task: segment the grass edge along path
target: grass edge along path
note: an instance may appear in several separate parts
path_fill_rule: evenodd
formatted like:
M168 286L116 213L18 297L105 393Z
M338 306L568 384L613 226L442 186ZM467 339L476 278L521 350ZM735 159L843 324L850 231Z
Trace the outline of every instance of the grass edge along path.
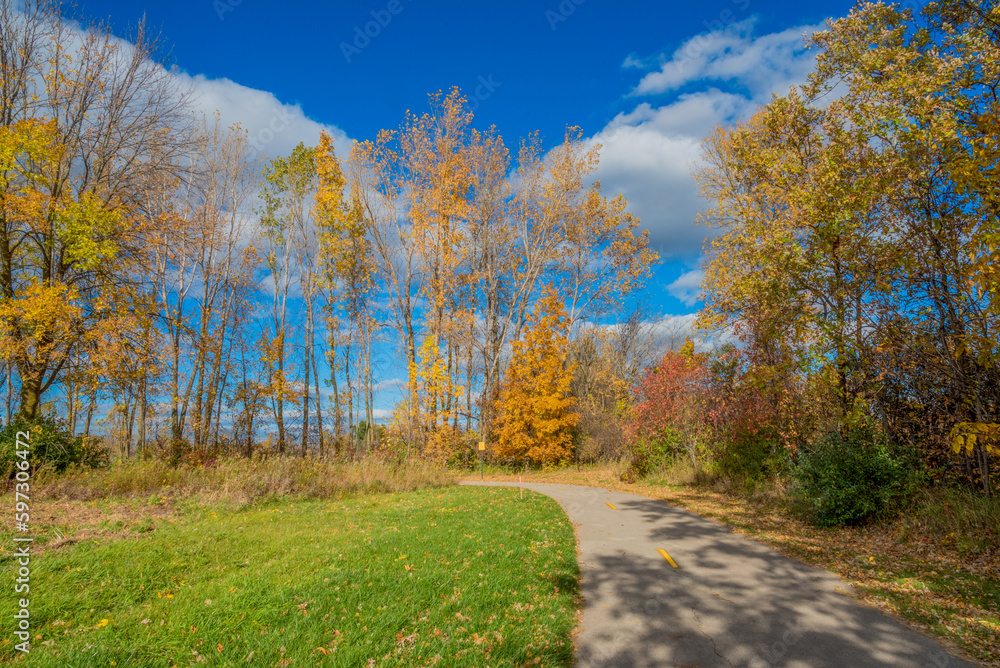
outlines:
M630 483L622 482L613 466L526 472L518 474L492 473L485 476L486 481L558 483L599 487L655 498L715 520L784 554L810 565L837 573L852 586L858 600L885 612L907 626L939 640L981 666L1000 667L1000 554L978 559L965 559L945 545L932 544L926 539L915 540L905 534L903 522L877 524L872 526L819 529L790 515L774 500L751 500L738 495L687 484L670 484L654 479ZM465 475L464 479L479 481L479 476Z
M31 614L34 638L30 655L15 656L11 634L4 631L0 660L22 666L238 666L572 666L572 635L581 603L574 529L559 505L547 496L514 490L462 487L336 499L265 503L235 511L208 506L150 532L124 540L92 540L44 552L33 564ZM13 619L13 593L3 597L0 618Z

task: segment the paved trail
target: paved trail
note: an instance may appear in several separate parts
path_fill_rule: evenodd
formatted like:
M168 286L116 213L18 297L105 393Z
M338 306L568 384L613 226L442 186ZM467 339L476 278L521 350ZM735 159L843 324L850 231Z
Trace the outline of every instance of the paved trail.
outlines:
M532 483L523 486L557 500L577 527L585 604L577 652L579 668L645 667L754 668L768 666L825 667L898 666L904 667L957 668L973 665L949 655L937 642L907 629L878 611L860 605L844 594L849 587L834 574L803 565L713 522L654 499L584 486ZM464 484L514 485L518 483L471 483Z

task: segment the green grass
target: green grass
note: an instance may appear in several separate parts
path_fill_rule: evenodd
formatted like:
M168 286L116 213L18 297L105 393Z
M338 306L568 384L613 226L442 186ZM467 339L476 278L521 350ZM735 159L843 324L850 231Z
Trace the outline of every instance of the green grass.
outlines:
M221 506L193 509L180 521L159 523L154 530L123 540L91 541L38 554L32 559L31 610L34 639L31 654L14 658L15 665L67 668L97 666L449 666L570 666L573 655L571 640L579 594L573 528L554 500L529 492L520 501L517 490L459 487L325 501L301 500L225 511ZM0 657L8 663L17 655L10 633L4 631ZM0 616L11 625L14 595L4 596ZM15 566L7 557L4 568L9 575Z
M890 574L885 573L858 587L868 594L888 601L896 612L927 629L936 635L947 637L972 656L989 665L998 665L1000 657L996 650L996 640L1000 630L1000 587L996 581L969 573L930 571L917 567L912 569L904 568Z

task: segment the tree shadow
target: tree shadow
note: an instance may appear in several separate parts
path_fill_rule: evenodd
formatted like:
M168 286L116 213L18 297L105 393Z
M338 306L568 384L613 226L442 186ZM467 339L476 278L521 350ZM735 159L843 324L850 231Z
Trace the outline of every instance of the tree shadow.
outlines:
M666 666L736 667L779 666L826 667L859 666L913 666L942 668L972 665L949 655L936 641L908 629L877 610L863 606L847 595L850 588L833 574L802 564L714 522L656 500L605 490L583 492L564 485L531 484L530 489L551 495L559 501L577 526L585 606L581 631L577 638L577 665L583 668ZM664 549L680 568L673 568L656 550ZM613 502L617 511L604 505Z

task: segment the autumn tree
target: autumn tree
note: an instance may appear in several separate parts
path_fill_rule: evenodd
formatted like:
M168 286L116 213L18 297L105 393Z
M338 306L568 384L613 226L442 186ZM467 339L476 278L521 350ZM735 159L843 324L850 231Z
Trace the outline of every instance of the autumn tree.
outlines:
M376 324L371 312L371 296L376 268L371 242L368 238L357 181L352 182L349 188L330 136L324 132L317 147L315 160L318 179L314 209L318 229L320 281L328 296L327 310L329 327L331 380L334 389L336 422L340 413L340 400L337 388L337 339L346 338L343 357L348 399L348 431L353 430L354 393L351 380L350 344L353 333L358 335L361 351L361 392L363 396L367 423L373 423L373 400L371 352ZM347 311L350 333L343 338L337 332L339 320L335 314L341 310Z
M112 325L117 312L135 312L146 307L140 269L151 222L142 209L146 187L162 173L175 170L187 142L184 99L168 72L150 58L155 48L140 25L128 50L104 26L93 26L81 33L49 3L30 1L22 4L4 0L0 4L0 278L0 357L16 367L20 381L20 417L30 419L38 414L43 395L56 383L87 338L116 335Z
M560 291L568 297L570 329L584 317L606 315L615 311L620 303L649 276L651 266L657 262L657 254L648 247L649 231L639 229L639 220L627 210L627 200L620 194L610 199L603 194L599 180L586 185L599 165L600 145L585 147L580 128L568 128L563 143L547 157L549 178L545 185L544 207L548 210L547 215L559 221L559 242L554 252L554 274Z
M528 318L524 339L513 344L512 357L500 396L497 412L495 454L500 458L521 459L544 465L568 461L573 457L573 432L579 418L573 410L575 401L568 393L574 370L567 362L567 352L569 320L559 294L550 288L543 291Z
M397 134L383 129L374 141L356 142L352 148L347 165L347 180L358 199L361 215L377 261L378 277L387 296L394 325L402 338L401 344L405 363L409 369L416 361L415 314L416 289L419 284L419 260L408 221L400 212L405 211L408 188L404 169L401 164L404 158L397 144ZM408 380L408 405L416 406L416 378L411 375Z
M521 144L514 183L502 182L496 177L509 158L499 138L478 134L478 145L473 152L474 224L470 240L474 254L473 277L482 326L478 339L483 361L481 405L483 429L489 431L491 408L501 379L503 351L510 341L518 341L537 288L545 279L553 282L568 301L570 334L577 322L614 313L623 299L641 285L657 255L648 248L648 233L638 231L639 221L626 211L627 203L620 194L610 199L604 196L599 182L586 185L599 162L599 146L586 148L577 129L568 129L563 143L544 156L536 136Z
M706 143L707 169L701 172L702 189L713 204L705 219L724 230L714 241L706 271L707 323L739 327L774 401L797 385L833 389L840 401L833 422L841 424L858 412L878 421L892 438L947 452L953 424L996 424L998 408L997 322L1000 317L995 298L996 228L995 150L997 63L998 9L990 3L956 0L931 5L918 13L892 5L864 4L810 38L820 52L809 84L773 100L745 123L715 132ZM990 493L990 450L976 445L960 451L970 476Z
M805 93L820 101L835 87L843 88L842 105L877 155L878 170L886 180L876 184L886 210L880 233L898 249L894 261L881 263L881 278L889 295L871 327L879 338L879 372L888 391L879 396L884 425L897 434L915 428L909 416L947 406L949 415L919 439L947 449L949 428L954 423L994 424L1000 421L1000 368L997 345L1000 310L996 295L997 188L991 176L997 172L996 135L1000 9L993 3L951 0L926 6L920 13L894 6L863 5L813 38L821 50L816 73ZM986 494L991 494L991 462L989 449L979 443L959 454ZM934 381L942 391L914 402L913 386L933 387Z
M271 322L264 348L268 359L270 398L278 432L277 448L283 453L286 446L286 402L299 399L301 393L297 391L289 373L290 361L287 353L289 346L288 300L291 283L299 268L296 263L296 245L302 243L299 238L303 230L309 229L316 183L315 150L300 143L288 157L276 157L264 169L264 184L259 195L262 203L260 214L262 234L266 242L264 252L273 292Z
M678 449L677 454L684 453L690 458L693 468L697 471L701 464L699 455L709 448L706 393L709 376L708 362L705 355L695 353L693 343L689 339L681 350L668 352L649 369L636 387L637 400L629 427L633 437L660 442Z

